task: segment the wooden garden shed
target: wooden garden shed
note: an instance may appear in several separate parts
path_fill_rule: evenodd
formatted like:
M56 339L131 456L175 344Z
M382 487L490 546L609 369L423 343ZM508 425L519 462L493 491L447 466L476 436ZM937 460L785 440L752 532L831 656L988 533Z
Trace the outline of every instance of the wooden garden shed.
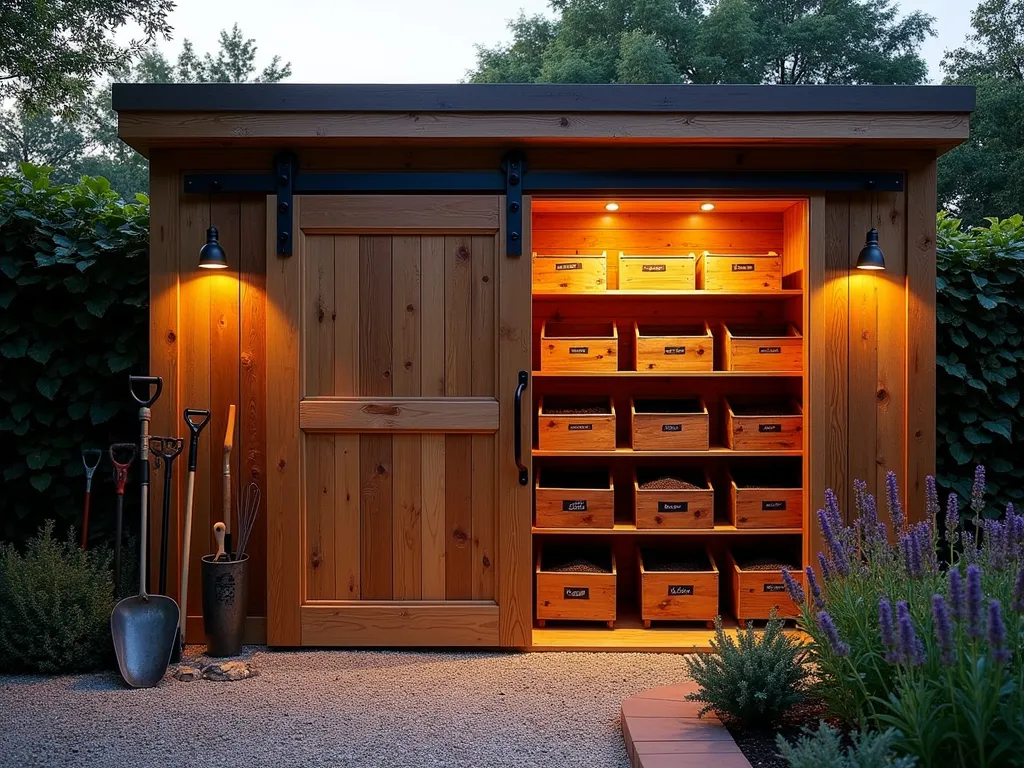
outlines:
M211 408L212 426L201 443L191 571L212 547L211 526L221 508L221 449L229 403L239 406L233 472L235 498L250 481L262 487L264 504L253 543L248 638L278 646L455 646L687 650L706 647L710 617L763 619L773 604L787 611L778 567L812 564L821 542L814 512L832 487L849 513L855 477L880 494L887 470L899 474L911 518L923 514L923 482L935 459L935 250L936 158L968 137L974 89L961 87L522 85L216 85L115 85L120 137L151 160L150 374L164 377L164 395L154 409L152 433L183 436L182 409ZM200 270L199 253L212 225L227 256L227 269ZM184 477L175 485L171 551L179 549ZM201 634L199 582L191 579L189 634ZM873 228L880 252L864 247Z

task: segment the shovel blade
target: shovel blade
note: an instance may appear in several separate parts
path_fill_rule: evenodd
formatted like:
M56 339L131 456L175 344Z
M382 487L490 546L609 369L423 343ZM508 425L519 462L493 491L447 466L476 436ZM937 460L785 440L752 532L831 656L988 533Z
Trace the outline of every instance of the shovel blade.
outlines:
M175 640L179 617L179 610L176 602L167 596L150 595L145 598L134 596L123 599L116 604L111 615L111 628L114 648L122 678L132 688L146 688L156 686L166 673Z

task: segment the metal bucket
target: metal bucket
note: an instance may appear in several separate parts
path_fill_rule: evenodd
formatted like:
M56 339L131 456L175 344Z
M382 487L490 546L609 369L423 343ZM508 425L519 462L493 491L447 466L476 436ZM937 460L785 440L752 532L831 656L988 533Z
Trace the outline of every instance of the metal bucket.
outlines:
M202 556L202 603L204 627L208 646L207 654L215 657L234 656L240 653L244 633L248 592L248 555L242 555L240 559L215 561L215 555Z

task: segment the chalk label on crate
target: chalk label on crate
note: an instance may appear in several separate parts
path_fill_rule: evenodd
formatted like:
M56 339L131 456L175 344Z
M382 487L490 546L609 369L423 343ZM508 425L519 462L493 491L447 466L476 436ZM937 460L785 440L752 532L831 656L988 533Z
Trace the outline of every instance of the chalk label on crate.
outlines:
M562 500L562 512L587 512L587 500Z
M662 432L682 432L682 424L662 424Z
M584 355L589 353L589 347L585 346L569 346L569 354L584 354Z
M589 588L583 587L563 587L563 599L570 600L570 599L585 600L589 600Z
M786 510L787 506L787 502L783 500L771 501L765 500L767 501L762 501L762 511L779 511Z
M777 433L782 431L782 423L765 423L758 425L758 431L761 433Z
M669 355L686 355L686 346L665 346L664 349L664 354Z
M660 513L683 512L688 512L688 502L670 501L658 501L658 510Z
M581 262L567 262L565 263L556 263L555 266L556 271L580 270L583 266Z
M588 423L586 424L568 424L568 431L589 431L593 430L593 424Z
M694 585L669 585L668 590L668 596L692 596L694 593Z
M777 346L768 346L764 347L759 347L759 354L781 354L781 347Z
M755 264L751 263L742 263L740 264L735 264L731 265L731 272L751 272L755 271Z
M771 592L774 593L787 591L784 583L766 583L763 587L763 591L767 593Z
M664 264L642 264L642 272L662 273L667 271L667 266Z

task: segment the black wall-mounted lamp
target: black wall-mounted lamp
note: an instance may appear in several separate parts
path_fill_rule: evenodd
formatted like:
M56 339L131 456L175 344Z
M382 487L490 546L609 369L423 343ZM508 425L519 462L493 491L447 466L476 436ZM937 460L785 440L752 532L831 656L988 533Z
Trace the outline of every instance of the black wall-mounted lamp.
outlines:
M857 269L870 270L884 270L885 266L884 255L878 244L878 231L873 226L867 234L865 244L859 254L856 265Z
M200 251L200 256L199 267L209 269L224 269L228 267L226 255L218 240L218 230L214 227L210 227L207 231L207 241L202 247Z

